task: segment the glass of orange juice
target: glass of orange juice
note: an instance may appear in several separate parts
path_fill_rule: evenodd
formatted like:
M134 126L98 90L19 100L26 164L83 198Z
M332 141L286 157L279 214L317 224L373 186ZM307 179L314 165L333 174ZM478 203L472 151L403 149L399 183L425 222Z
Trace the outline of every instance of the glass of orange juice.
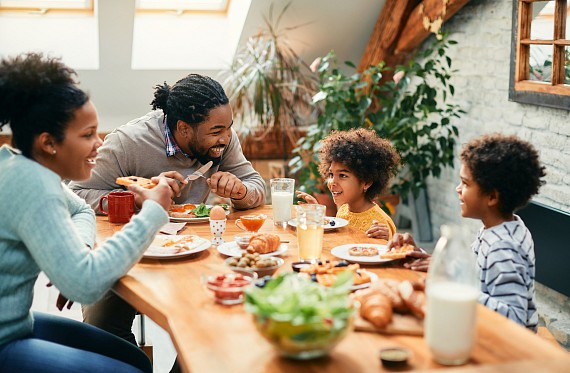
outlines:
M315 204L304 204L295 206L296 208L297 230L297 235L299 251L299 259L302 261L307 261L314 262L319 260L322 252L323 237L324 227L323 229L326 206Z
M239 218L235 221L236 226L241 229L247 231L255 233L259 230L264 223L267 218L266 214L247 214L249 215L244 215Z

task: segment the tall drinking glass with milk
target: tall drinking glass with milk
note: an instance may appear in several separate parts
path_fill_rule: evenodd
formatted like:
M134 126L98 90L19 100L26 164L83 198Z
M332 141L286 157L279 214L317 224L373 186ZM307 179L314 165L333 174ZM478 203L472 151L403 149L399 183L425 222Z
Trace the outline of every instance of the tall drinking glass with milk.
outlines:
M438 363L446 365L459 365L465 363L469 358L475 342L475 334L477 302L480 290L475 256L466 240L469 234L459 227L441 226L441 237L437 243L431 261L426 284L427 308L425 323L425 339L431 351L433 357Z
M273 214L274 225L280 225L284 228L286 227L289 220L291 220L293 206L294 186L295 180L288 178L275 178L270 180L271 195Z

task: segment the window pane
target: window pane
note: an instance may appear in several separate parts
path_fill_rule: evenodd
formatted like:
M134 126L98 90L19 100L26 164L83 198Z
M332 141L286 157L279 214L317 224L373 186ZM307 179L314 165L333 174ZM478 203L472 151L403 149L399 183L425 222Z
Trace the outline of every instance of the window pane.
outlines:
M565 49L564 47L564 84L570 84L570 47L566 47Z
M555 1L540 1L532 3L533 15L533 19L531 23L531 39L536 40L554 40L554 21Z
M552 63L553 45L530 45L530 80L534 81L551 82L552 76Z

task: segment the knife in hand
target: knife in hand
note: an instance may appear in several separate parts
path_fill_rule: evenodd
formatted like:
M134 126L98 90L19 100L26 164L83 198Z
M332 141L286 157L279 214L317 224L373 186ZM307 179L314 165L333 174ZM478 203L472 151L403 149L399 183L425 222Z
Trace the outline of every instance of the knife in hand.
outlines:
M200 177L204 177L204 173L208 171L214 163L211 160L204 165L195 171L191 174L187 176L186 180L188 181L192 181L197 179Z

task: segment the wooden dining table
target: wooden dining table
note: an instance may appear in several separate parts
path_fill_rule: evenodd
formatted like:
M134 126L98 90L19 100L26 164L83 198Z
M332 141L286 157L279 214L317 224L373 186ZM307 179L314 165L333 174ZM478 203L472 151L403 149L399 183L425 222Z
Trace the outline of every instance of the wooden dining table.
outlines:
M376 372L385 370L377 356L381 348L398 347L409 349L412 353L406 371L445 370L449 372L509 372L514 371L567 372L570 366L570 354L560 347L479 304L478 306L476 343L469 361L464 365L457 367L445 367L435 362L422 336L392 335L373 332L352 331L325 357L311 360L299 361L281 357L257 331L251 315L245 312L243 305L226 306L215 303L211 295L201 284L201 275L228 272L224 264L225 257L213 246L208 249L190 256L174 259L143 259L115 284L114 291L168 332L178 354L178 360L184 372L234 372L239 373L288 372ZM278 234L284 242L289 240L287 253L283 255L285 262L278 272L291 271L291 263L298 260L298 247L294 228L273 225L271 205L251 210L230 212L223 237L226 242L232 242L234 235L242 231L234 223L241 214L262 213L268 216L260 231ZM330 250L339 245L354 243L386 243L382 240L370 238L348 226L324 232L322 259L335 259ZM414 280L426 275L403 268L401 260L381 265L365 266L380 277L401 280ZM107 217L97 216L97 239L99 243L121 229L122 225L109 223ZM212 239L208 222L194 224L188 223L179 234L194 234L207 239Z

